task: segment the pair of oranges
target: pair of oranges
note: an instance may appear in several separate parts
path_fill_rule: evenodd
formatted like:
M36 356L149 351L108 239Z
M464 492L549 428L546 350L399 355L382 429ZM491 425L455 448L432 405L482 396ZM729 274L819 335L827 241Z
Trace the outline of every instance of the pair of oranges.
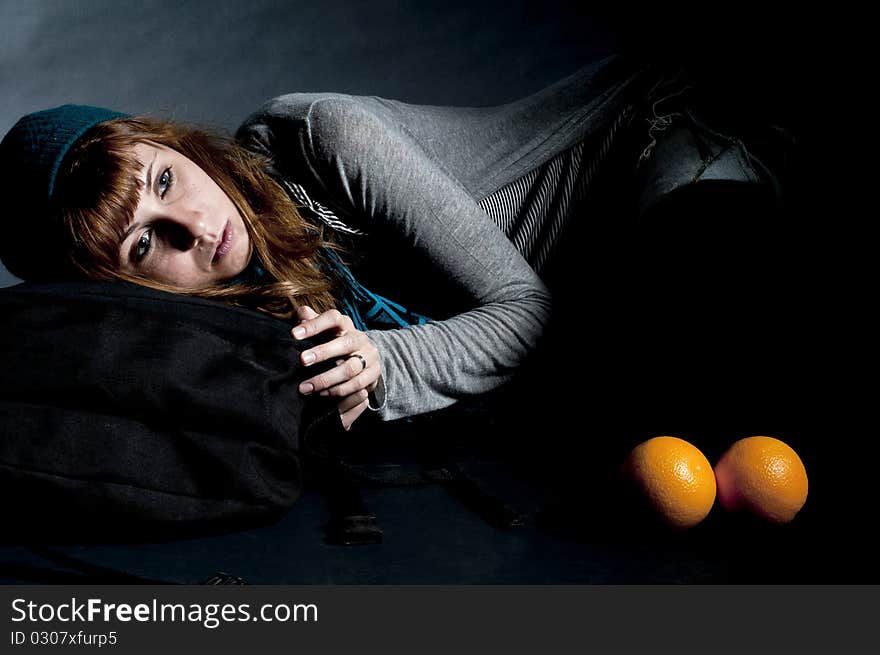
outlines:
M765 436L754 436L738 440L723 454L713 469L704 454L689 442L673 436L660 436L648 440L635 447L624 462L623 472L647 500L655 512L668 524L677 528L689 528L699 523L708 515L717 497L722 508L731 511L746 511L774 523L789 523L800 510L806 501L808 485L805 467L796 452L781 440Z

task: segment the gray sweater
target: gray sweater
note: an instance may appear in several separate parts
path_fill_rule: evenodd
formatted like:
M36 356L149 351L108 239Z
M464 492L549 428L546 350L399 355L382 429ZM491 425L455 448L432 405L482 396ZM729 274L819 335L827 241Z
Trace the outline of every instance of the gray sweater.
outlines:
M624 104L643 93L653 74L646 69L636 69L618 56L594 64L527 98L497 107L474 108L419 106L382 98L328 93L294 93L272 99L246 120L236 136L245 144L271 157L276 173L297 183L346 222L388 244L379 267L365 267L363 274L382 281L378 292L400 302L394 283L419 274L424 307L409 307L433 317L431 297L458 309L429 324L367 333L380 352L387 394L380 416L389 420L443 408L466 396L489 391L508 380L535 347L550 317L551 297L542 281L478 202L609 124Z

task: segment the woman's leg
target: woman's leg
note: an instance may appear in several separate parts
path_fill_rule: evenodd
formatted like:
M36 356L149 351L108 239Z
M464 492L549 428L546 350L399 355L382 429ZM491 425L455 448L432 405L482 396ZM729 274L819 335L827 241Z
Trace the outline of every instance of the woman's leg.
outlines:
M403 129L421 145L425 151L479 200L515 181L591 135L604 131L627 105L641 103L662 74L653 66L635 63L621 56L615 55L590 64L568 77L532 95L500 106L476 108L410 105L399 101L373 97L361 99L390 124Z

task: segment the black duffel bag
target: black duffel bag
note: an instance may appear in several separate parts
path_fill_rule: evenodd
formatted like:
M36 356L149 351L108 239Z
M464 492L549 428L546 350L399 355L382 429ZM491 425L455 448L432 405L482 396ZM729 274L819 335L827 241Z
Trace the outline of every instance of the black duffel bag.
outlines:
M334 403L326 398L300 396L296 387L306 376L298 355L310 343L294 341L285 322L209 300L164 293L125 283L83 283L26 284L0 290L0 484L3 523L9 541L40 533L54 540L77 536L177 535L239 528L275 520L294 504L304 484L300 454L311 445L329 442L345 433Z

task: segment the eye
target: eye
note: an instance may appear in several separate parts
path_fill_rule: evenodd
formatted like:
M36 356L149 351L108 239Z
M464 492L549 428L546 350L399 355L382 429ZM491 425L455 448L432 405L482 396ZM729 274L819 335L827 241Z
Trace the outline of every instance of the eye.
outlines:
M164 169L157 180L157 191L159 196L164 199L166 194L174 182L174 176L171 167Z
M140 263L150 252L152 245L152 229L147 229L139 236L133 247L133 255L132 257L136 263Z

